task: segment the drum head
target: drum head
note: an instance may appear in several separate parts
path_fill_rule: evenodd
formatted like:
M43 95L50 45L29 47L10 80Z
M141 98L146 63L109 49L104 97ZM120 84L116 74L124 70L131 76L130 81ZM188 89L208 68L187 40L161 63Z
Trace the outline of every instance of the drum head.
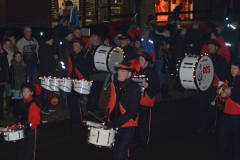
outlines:
M196 68L195 75L195 82L199 90L204 91L208 89L212 83L214 76L214 68L213 64L211 60L208 56L204 56L199 58L199 61Z
M121 48L117 47L115 47L111 52L109 56L108 63L108 69L111 73L115 74L113 73L116 73L116 70L113 68L123 61L124 56L123 55L123 50Z

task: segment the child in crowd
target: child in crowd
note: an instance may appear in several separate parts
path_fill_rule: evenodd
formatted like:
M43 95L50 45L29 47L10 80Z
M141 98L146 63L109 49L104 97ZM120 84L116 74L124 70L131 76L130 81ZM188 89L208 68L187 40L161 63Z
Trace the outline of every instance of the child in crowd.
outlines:
M171 70L171 56L168 50L170 47L170 46L169 42L163 41L161 44L160 49L158 55L158 57L162 59L163 63L162 68L163 77L162 92L162 98L167 99L171 98L172 96L169 95L168 92L169 79Z
M41 121L41 110L37 103L33 98L34 97L32 96L36 94L36 90L33 84L31 83L24 83L22 86L22 93L23 99L22 112L18 121L18 123L20 123L26 127L28 127L24 130L25 136L21 141L20 144L19 155L19 159L22 160L26 160L35 159L35 154L36 150L38 133L37 128Z
M139 36L135 36L135 38L134 38L132 43L131 44L135 50L136 50L137 54L142 54L143 51L144 53L144 49L141 44L141 37Z
M22 53L18 52L15 52L13 56L13 59L11 60L10 73L11 80L10 80L12 92L13 109L14 117L17 118L18 118L21 109L20 108L20 103L22 99L22 95L21 88L22 84L26 82L25 64L24 63L22 59Z

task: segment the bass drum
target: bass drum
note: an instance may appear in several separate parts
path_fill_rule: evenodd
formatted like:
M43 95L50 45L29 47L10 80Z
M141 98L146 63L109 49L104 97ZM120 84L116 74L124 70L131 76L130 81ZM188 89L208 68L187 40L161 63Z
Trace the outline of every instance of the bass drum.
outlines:
M189 55L187 56L185 56L180 63L179 66L178 71L179 69L179 78L182 85L185 89L189 89L196 90L204 91L208 89L212 83L214 76L214 67L211 59L207 56L198 56L192 55L194 56Z
M123 54L123 50L119 47L111 47L102 45L98 47L94 55L94 65L96 70L101 71L105 71L115 74L113 73L117 73L116 72L114 68L117 65L122 62L124 58Z

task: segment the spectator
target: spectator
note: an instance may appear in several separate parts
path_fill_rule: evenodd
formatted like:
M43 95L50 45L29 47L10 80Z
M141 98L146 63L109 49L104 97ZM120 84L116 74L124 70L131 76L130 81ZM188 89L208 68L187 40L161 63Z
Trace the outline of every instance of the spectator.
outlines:
M203 44L203 41L201 33L199 29L198 30L199 26L199 22L195 20L194 19L191 23L191 27L188 31L186 35L186 39L187 39L188 46L192 47L192 53L196 55L200 55Z
M87 105L87 111L100 111L103 109L99 108L99 102L100 96L106 77L106 72L99 72L94 69L95 70L94 74L90 75L89 79L94 81L93 82L91 89L89 96L88 94L87 102L86 107ZM93 66L90 68L94 68L93 60L96 50L101 44L101 40L99 36L97 35L92 35L90 38L90 43L85 56L92 60L91 65ZM82 99L82 103L86 103L86 99Z
M14 36L15 35L9 35L5 38L8 38L10 41L10 49L13 53L14 52L18 51L18 49L16 45L16 40Z
M58 58L58 57L52 46L54 41L52 36L51 35L47 35L43 40L43 41L44 42L40 43L39 52L39 58L40 62L39 67L39 76L44 77L44 76L47 77L51 76L52 77L56 77L55 72L55 67L56 61ZM52 112L56 111L55 109L51 107L48 103L49 91L43 88L41 95L42 99L42 111L40 111L44 114L50 114L50 112Z
M175 7L173 11L172 16L176 18L179 17L179 14L183 7L183 3L179 3L179 5Z
M137 59L138 57L137 58L137 53L133 47L131 46L130 45L131 38L130 36L125 34L125 35L120 36L118 39L119 41L120 39L120 43L122 50L123 48L124 54L125 57L124 58L125 61L129 61L133 59Z
M26 82L26 78L25 65L22 59L22 55L19 51L15 52L11 61L10 74L11 87L13 94L12 93L13 109L14 117L17 118L19 118L19 116L21 113L21 107L22 93L21 88L22 84Z
M163 76L162 93L162 98L167 99L171 98L172 96L171 97L168 93L169 79L171 71L171 56L168 50L170 47L170 46L169 42L167 42L163 41L162 43L158 54L159 54L158 56L162 59L163 63L162 70Z
M157 29L157 24L156 17L153 15L149 15L148 17L148 21L144 24L144 28L149 28L149 30L155 32Z
M108 35L103 35L102 38L102 44L106 46L107 46L111 45L109 43L109 39Z
M151 39L151 33L149 29L147 28L143 28L142 33L141 41L141 45L142 45L145 51L145 52L152 53L155 55L155 48L152 40Z
M82 51L85 51L86 50L86 46L90 45L89 44L89 38L87 37L83 37L82 34L81 28L77 26L76 25L73 31L73 42L74 40L78 40L84 43L82 43L83 45Z
M216 26L216 29L218 33L220 40L221 38L224 42L223 29L221 26Z
M73 30L75 26L79 26L79 22L78 13L76 9L74 9L74 5L73 5L72 1L66 1L65 4L66 8L63 11L63 18L67 19L68 24L68 28L72 30Z
M127 34L131 36L132 40L133 38L134 40L135 36L141 36L141 32L139 24L138 24L134 22L135 23L132 23L128 29Z
M0 120L1 120L5 119L3 117L3 97L4 97L3 95L5 90L5 86L9 81L9 67L8 62L7 53L6 51L2 49L2 46L0 42L0 69L1 67L0 74Z
M8 112L13 113L12 108L11 110L12 106L12 97L11 86L10 79L7 84L6 82L6 104L7 108L6 106ZM7 54L8 64L10 69L10 67L12 58L13 58L13 54L15 54L11 51L11 47L10 40L6 38L3 41L3 48Z
M175 17L171 16L168 16L168 21L166 25L165 24L165 29L169 31L171 35L172 34L175 32Z
M120 40L117 39L122 36L122 32L117 32L115 37L114 38L113 43L113 47L120 47Z
M144 49L142 45L141 44L141 37L139 36L140 37L136 36L133 40L133 43L131 44L135 50L136 50L137 54L142 54L143 51L144 53Z
M26 66L26 74L29 79L30 82L34 83L36 82L37 64L39 63L38 56L38 43L36 39L32 37L32 31L31 27L27 26L25 27L24 28L24 37L23 37L18 41L16 45L17 45L18 50L23 54L23 60Z

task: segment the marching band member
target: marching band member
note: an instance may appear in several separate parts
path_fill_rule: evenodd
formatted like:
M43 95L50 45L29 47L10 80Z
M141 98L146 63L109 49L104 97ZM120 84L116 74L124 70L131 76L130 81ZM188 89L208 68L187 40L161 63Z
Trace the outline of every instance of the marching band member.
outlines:
M216 107L212 105L212 102L216 96L216 92L217 88L221 81L225 81L227 76L227 63L225 58L218 54L217 55L217 51L220 47L220 44L215 40L211 40L207 42L208 46L208 50L209 56L211 59L213 63L214 70L215 76L213 81L210 87L205 91L201 91L200 96L200 115L202 127L198 132L203 132L214 133L215 131L216 111ZM209 72L214 72L210 70Z
M73 44L73 50L74 50L68 57L68 77L72 79L73 80L78 79L76 80L80 80L84 79L87 80L89 79L89 75L91 71L89 70L88 63L84 62L86 61L89 62L85 59L84 58L84 52L82 52L83 43L81 41L75 40ZM79 99L81 95L72 88L71 92L69 93L67 93L67 101L70 113L70 126L66 128L69 129L73 128L76 129L80 127L81 127L82 117L82 107L79 102Z
M130 148L133 135L135 127L137 127L138 123L138 112L140 99L141 95L141 91L139 85L133 82L131 78L135 71L140 71L140 66L138 60L133 60L131 61L122 61L116 69L118 73L114 76L114 80L111 83L110 87L111 91L109 102L107 107L108 121L104 124L103 128L114 128L114 129L118 128L115 138L113 153L114 160L121 160L125 159L129 157L129 148Z
M24 125L24 127L28 127L25 130L25 134L24 139L21 140L20 144L19 155L19 159L22 160L31 160L35 159L35 154L37 143L37 139L38 133L37 128L40 123L41 119L41 110L39 106L32 96L36 94L36 89L33 84L29 83L26 83L22 85L22 91L23 99L22 112L18 121L20 123Z
M231 75L228 79L228 88L226 88L223 92L222 90L221 96L226 99L225 106L222 116L220 124L220 136L219 134L220 150L222 159L231 159L230 154L230 150L229 145L231 137L232 135L234 141L233 141L235 145L235 159L240 159L240 62L235 61L231 63Z
M146 52L143 52L143 53L139 55L139 60L141 69L140 70L139 75L145 75L146 81L147 82L143 82L144 89L144 93L141 96L141 98L139 110L139 125L136 129L134 134L133 143L133 144L137 144L140 143L140 149L144 149L148 148L148 146L150 135L151 115L151 109L154 105L155 100L155 96L158 90L159 84L159 82L157 74L155 70L150 66L154 61L155 57L152 53L150 54Z

